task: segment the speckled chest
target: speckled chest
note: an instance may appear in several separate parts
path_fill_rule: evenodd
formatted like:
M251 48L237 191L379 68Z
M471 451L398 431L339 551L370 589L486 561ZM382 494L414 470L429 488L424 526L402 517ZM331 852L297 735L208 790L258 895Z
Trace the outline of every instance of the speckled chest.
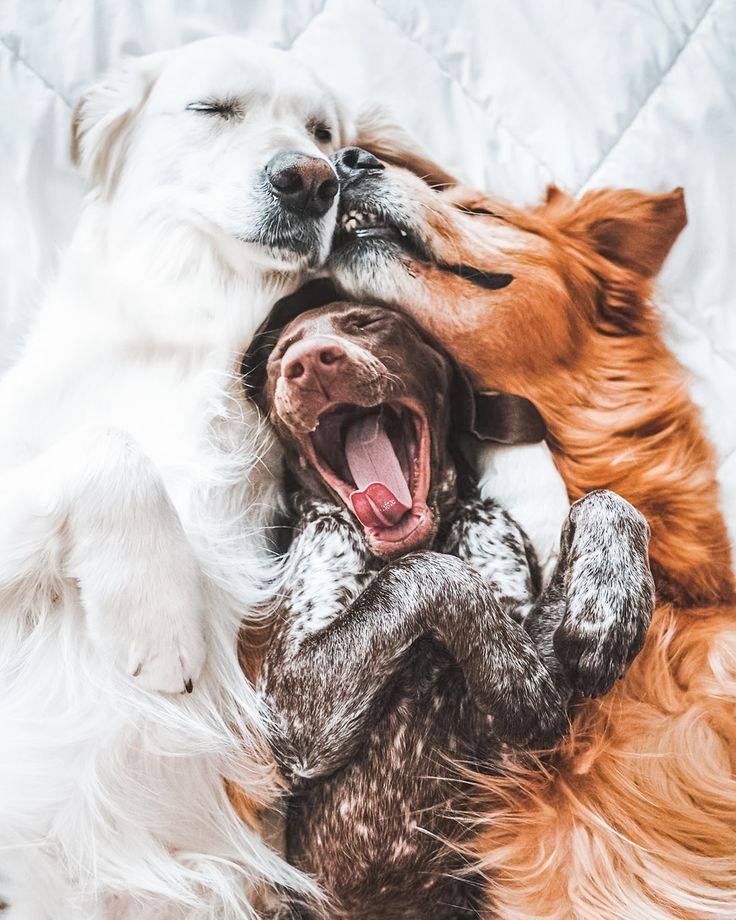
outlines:
M454 877L467 866L445 841L458 842L467 831L457 816L469 807L469 786L462 778L462 767L478 768L498 760L499 749L485 718L469 697L462 672L447 652L436 642L425 637L415 643L396 671L375 717L370 735L350 763L326 779L296 784L291 797L287 826L287 857L315 877L334 900L325 917L344 918L457 918L474 916L474 885ZM287 577L289 628L284 630L283 654L341 614L383 566L368 552L357 530L345 531L343 513L336 511L334 522L325 513L325 508L312 504L305 508L291 556L291 569ZM443 914L442 904L453 905Z
M462 767L476 768L497 758L496 744L483 717L468 696L463 675L445 650L429 639L421 639L414 646L399 669L366 743L351 763L326 780L297 787L292 797L287 826L287 855L289 860L309 872L336 898L329 918L422 917L474 917L474 887L453 877L466 868L463 858L451 849L467 832L458 816L470 807L470 791L462 776ZM446 914L438 911L443 903L454 906Z

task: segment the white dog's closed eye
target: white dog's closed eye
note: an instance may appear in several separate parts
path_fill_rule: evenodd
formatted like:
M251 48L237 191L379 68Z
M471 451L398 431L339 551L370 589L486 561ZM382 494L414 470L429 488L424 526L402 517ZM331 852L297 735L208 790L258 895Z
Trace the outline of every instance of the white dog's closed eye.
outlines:
M71 151L98 196L111 201L130 230L144 222L170 227L183 221L203 235L220 238L222 254L236 270L257 260L266 267L284 269L318 267L326 258L333 231L337 201L337 176L328 158L346 139L347 122L341 108L313 76L283 52L263 48L234 60L222 43L241 41L220 39L190 45L185 56L179 52L156 53L129 62L121 72L90 89L75 109ZM279 97L274 98L274 71L278 70ZM219 46L218 59L213 59L213 49Z

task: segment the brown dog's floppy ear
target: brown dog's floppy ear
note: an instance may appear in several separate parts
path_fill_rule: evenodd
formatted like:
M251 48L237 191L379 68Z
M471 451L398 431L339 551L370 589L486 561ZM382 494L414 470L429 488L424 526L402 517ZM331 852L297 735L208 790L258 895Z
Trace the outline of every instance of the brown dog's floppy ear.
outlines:
M458 446L461 437L469 434L480 440L494 441L500 444L526 444L540 442L546 438L547 426L540 412L530 400L522 396L498 392L486 392L476 393L467 374L437 338L414 320L403 314L404 321L411 322L423 340L446 359L451 371L451 377L449 398L450 406L450 442Z
M407 131L396 123L386 108L380 105L372 105L360 112L355 121L355 134L354 145L367 150L386 162L408 168L430 185L444 187L457 185L458 180L429 157Z
M266 379L266 367L269 356L276 344L283 328L300 314L340 299L332 281L328 279L316 279L306 284L296 292L277 301L268 315L257 329L249 346L241 359L240 372L246 394L262 408L262 397Z
M521 444L536 443L545 439L547 432L547 426L540 412L530 400L520 395L500 393L476 393L474 400L474 421L471 432L481 440L491 440L504 444Z
M657 195L646 194L632 189L594 191L587 194L572 207L573 219L570 226L591 241L596 251L614 263L637 273L648 280L657 274L676 239L688 222L683 189L678 188L669 193Z
M454 435L471 434L478 439L507 445L536 443L545 439L547 432L546 423L536 406L525 397L506 393L475 393L467 376L453 360L453 378L451 398L451 425Z

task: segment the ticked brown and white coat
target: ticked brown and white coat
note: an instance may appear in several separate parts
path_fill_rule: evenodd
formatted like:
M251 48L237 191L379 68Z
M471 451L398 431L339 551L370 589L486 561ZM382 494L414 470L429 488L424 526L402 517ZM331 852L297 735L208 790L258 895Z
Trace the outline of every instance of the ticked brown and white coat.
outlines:
M542 593L534 552L522 529L496 502L479 499L472 472L455 447L469 392L449 358L409 319L385 308L337 302L302 314L265 342L269 363L260 369L260 394L285 448L297 530L286 557L286 576L258 685L274 721L274 750L291 790L286 825L286 858L316 877L325 895L324 902L282 905L279 915L359 920L377 917L446 920L477 916L482 892L459 848L468 833L457 816L471 809L474 797L461 768L495 773L523 747L550 745L566 732L568 702L574 694L602 695L619 678L642 645L654 604L647 557L648 527L638 511L611 492L594 492L573 506L563 529L560 558L550 583ZM478 411L497 409L491 422L500 440L531 439L539 434L537 411L526 400L500 395ZM264 344L256 340L250 361L264 360ZM614 641L601 645L599 628L604 620ZM476 431L490 422L476 416Z

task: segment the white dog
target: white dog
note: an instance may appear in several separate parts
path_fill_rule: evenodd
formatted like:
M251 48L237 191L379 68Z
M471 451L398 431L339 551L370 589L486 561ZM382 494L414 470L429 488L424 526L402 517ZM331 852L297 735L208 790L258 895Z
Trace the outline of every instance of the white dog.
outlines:
M274 301L295 288L327 256L335 220L337 181L327 157L348 140L343 117L329 92L285 52L265 50L240 39L212 39L137 60L83 97L73 127L77 155L91 192L61 271L16 364L0 383L0 883L12 918L67 920L109 917L246 917L251 888L259 880L295 886L307 884L233 816L220 778L231 777L256 801L268 800L275 786L254 694L238 668L236 638L241 619L252 614L271 573L263 530L273 503L264 456L269 443L243 400L235 373L239 354Z
M75 150L91 191L77 232L17 364L0 382L0 890L13 920L81 920L249 917L251 892L261 881L302 888L308 886L236 818L226 798L222 777L233 779L255 802L270 801L277 787L253 690L240 673L236 651L238 629L268 591L272 567L264 534L276 501L268 467L274 465L268 437L243 399L236 371L239 356L271 305L326 260L335 223L337 183L328 156L346 143L359 142L399 159L406 155L423 175L435 166L412 151L410 138L372 113L351 129L331 94L285 52L262 49L240 39L214 39L139 59L83 97L74 124Z

